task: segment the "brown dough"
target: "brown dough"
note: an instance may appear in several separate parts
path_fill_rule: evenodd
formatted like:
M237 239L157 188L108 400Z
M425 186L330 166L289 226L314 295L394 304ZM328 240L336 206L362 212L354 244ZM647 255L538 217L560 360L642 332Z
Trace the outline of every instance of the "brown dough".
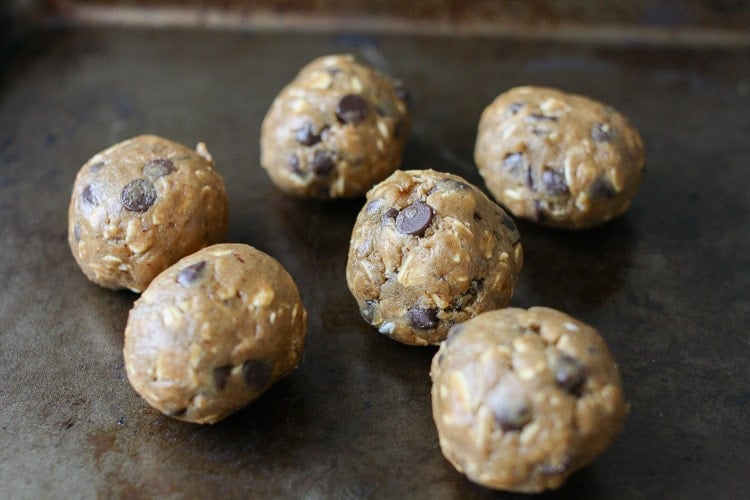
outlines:
M393 339L411 345L437 344L444 339L451 325L487 310L503 307L509 302L523 262L523 253L519 235L513 220L477 188L458 176L429 170L397 171L367 193L367 202L359 214L353 229L347 264L347 282L365 320Z
M181 260L155 278L130 311L125 333L124 356L127 376L134 389L154 407L165 414L178 419L198 423L214 423L256 399L273 384L296 367L303 347L307 315L293 279L276 260L252 247L241 244L218 244L201 250Z
M574 471L586 465L607 448L621 430L628 408L623 396L618 369L603 339L594 328L563 313L549 308L535 307L528 310L510 308L484 313L453 328L433 359L431 372L433 413L443 455L472 481L497 489L531 493L559 487Z
M582 229L599 225L623 213L641 184L644 162L644 147L640 135L623 116L610 107L582 96L567 94L551 88L533 87L518 87L503 93L484 110L479 123L475 154L475 160L489 190L498 201L515 215L547 226L569 229Z
M143 135L117 144L95 155L78 172L73 189L68 216L68 240L75 259L88 278L101 286L114 289L126 288L136 292L142 291L156 275L181 258L206 246L223 240L227 235L228 217L227 197L223 178L214 169L214 164L204 146L200 143L197 151L153 135Z
M359 62L351 55L332 55L316 59L303 68L295 79L280 92L263 120L261 135L261 164L276 185L285 192L302 197L324 199L349 198L363 195L368 189L398 168L408 133L409 123L406 104L407 94L402 84Z

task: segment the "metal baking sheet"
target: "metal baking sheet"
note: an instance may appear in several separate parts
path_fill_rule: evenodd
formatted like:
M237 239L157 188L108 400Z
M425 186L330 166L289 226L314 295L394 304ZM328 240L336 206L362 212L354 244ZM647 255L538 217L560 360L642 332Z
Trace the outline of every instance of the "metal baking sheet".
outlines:
M413 348L393 343L364 324L346 286L344 272L351 228L363 199L325 203L292 200L275 189L258 164L259 123L277 92L312 58L327 53L352 52L406 81L413 97L413 129L403 167L452 171L483 187L473 164L473 145L480 111L501 91L520 84L550 85L605 101L624 113L642 133L648 150L644 185L628 214L596 230L568 233L519 223L527 258L512 306L544 305L561 309L599 328L620 364L626 394L633 407L623 433L610 449L548 498L740 498L748 491L750 408L749 345L750 239L749 211L750 53L746 48L707 49L628 45L520 41L506 38L242 31L170 30L80 26L39 28L17 37L4 49L0 77L0 433L0 496L25 498L120 497L391 498L512 498L470 483L442 458L431 415L429 364L435 348ZM296 280L309 312L308 338L299 368L247 408L214 426L189 425L160 415L130 390L122 364L122 331L136 294L104 290L88 282L75 264L66 243L66 212L75 172L89 157L111 144L141 133L154 133L190 145L205 140L227 182L231 209L230 240L252 244L278 258Z

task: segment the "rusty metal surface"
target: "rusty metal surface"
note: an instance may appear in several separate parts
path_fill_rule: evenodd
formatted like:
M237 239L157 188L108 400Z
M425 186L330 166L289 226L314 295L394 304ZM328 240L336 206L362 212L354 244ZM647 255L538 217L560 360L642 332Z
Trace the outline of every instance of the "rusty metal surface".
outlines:
M632 411L621 438L601 457L548 498L677 498L742 497L749 486L750 345L747 340L750 245L749 205L750 53L746 50L692 50L521 42L506 39L393 36L76 28L33 31L4 50L0 76L0 304L0 497L121 497L512 498L469 483L442 458L431 418L428 369L434 348L412 348L396 344L364 325L345 285L344 270L351 227L363 200L323 204L290 199L278 192L258 166L259 123L275 95L305 62L322 53L352 51L407 81L412 91L414 127L404 166L453 171L482 186L471 154L480 111L503 89L528 83L556 86L608 102L624 113L642 132L648 149L645 185L626 216L590 233L563 233L520 223L527 260L512 305L556 307L599 327L619 362ZM76 170L94 153L115 142L148 131L189 145L205 140L227 182L231 207L230 240L252 244L280 259L298 283L310 315L305 353L298 369L252 405L217 425L200 427L171 420L150 409L129 387L122 364L122 331L135 294L106 291L88 283L71 256L66 241L66 210Z

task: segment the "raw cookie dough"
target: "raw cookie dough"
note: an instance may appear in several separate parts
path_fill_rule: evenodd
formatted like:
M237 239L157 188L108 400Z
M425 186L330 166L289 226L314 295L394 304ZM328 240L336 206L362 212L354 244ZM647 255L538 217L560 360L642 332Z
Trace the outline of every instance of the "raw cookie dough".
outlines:
M353 228L347 264L347 282L365 320L393 339L411 345L436 344L443 340L452 324L464 321L484 311L504 307L509 302L523 262L523 254L519 234L512 219L477 188L458 176L429 170L397 171L371 190Z
M217 244L203 249L179 261L155 278L130 311L124 338L124 357L127 376L134 389L154 407L168 416L195 423L214 423L251 402L296 366L303 347L307 315L293 279L276 260L255 248L241 244Z
M151 135L142 135L115 145L95 155L77 172L68 213L68 240L74 257L88 278L101 286L114 289L126 288L136 292L142 291L156 275L182 257L208 245L221 241L226 237L228 221L227 196L223 179L213 168L214 164L204 145L200 143L196 151L171 141Z
M623 116L610 107L582 96L567 94L551 88L531 87L518 87L501 94L484 110L479 123L475 152L475 161L492 195L513 214L547 226L569 229L583 229L601 224L623 213L641 184L644 162L644 148L640 135Z
M400 164L409 126L406 102L408 96L402 84L359 62L351 55L332 55L316 59L303 68L295 79L283 89L274 101L263 121L261 135L261 163L277 186L284 191L297 196L322 199L347 198L363 195L368 189L394 171Z
M527 310L512 308L487 312L453 328L433 359L431 368L433 413L443 455L472 481L497 489L525 492L537 492L558 487L576 470L584 466L605 450L621 430L628 408L622 392L618 369L603 339L594 328L554 309L535 307Z

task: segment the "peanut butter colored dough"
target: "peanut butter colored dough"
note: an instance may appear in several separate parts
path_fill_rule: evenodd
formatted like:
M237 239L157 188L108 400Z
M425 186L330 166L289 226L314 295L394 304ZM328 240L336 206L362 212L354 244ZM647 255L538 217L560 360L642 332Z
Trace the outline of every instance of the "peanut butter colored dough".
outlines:
M214 169L214 164L204 145L200 143L195 151L171 141L151 135L142 135L117 144L95 155L79 170L74 184L68 215L68 241L76 261L89 279L101 286L114 289L125 288L140 293L156 275L181 258L206 246L223 240L227 233L228 217L227 196L223 179Z
M511 297L524 258L519 234L512 219L477 188L458 176L429 170L395 171L367 193L367 201L356 220L351 237L347 268L347 282L365 320L393 339L409 345L437 344L444 339L452 324L464 321L484 311L506 306Z
M561 312L549 308L535 307L527 310L511 308L484 313L464 323L454 326L433 359L431 368L433 413L444 457L472 481L497 489L531 493L559 487L573 472L583 467L604 451L620 432L628 410L622 391L617 367L604 341L595 329Z
M331 55L316 59L303 68L294 80L280 92L263 120L261 134L261 164L276 185L285 192L302 197L323 199L360 197L371 187L394 171L400 164L409 126L405 89L402 84L359 62L351 55Z
M292 278L276 260L255 248L241 244L217 244L203 249L181 260L156 277L135 304L129 315L124 340L124 357L127 376L134 389L154 407L168 416L195 423L214 423L248 404L296 367L303 347L307 314Z
M546 226L569 229L582 229L599 225L623 213L641 184L644 162L644 147L640 135L623 116L610 107L582 96L567 94L551 88L533 87L518 87L501 94L484 110L479 123L475 152L475 160L489 190L500 203L516 216L529 219Z

